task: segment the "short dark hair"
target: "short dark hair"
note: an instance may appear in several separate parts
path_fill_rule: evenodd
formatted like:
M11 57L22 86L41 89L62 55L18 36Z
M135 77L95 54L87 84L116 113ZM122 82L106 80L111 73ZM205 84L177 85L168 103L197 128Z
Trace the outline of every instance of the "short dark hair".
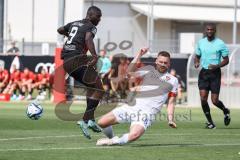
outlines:
M216 24L214 23L209 22L205 24L205 28L208 26L210 26L214 28L216 31Z
M94 13L98 13L97 12L101 14L102 16L101 9L96 6L92 6L90 7L89 7L87 11L87 15L90 15Z
M160 51L158 54L158 58L159 56L168 57L170 60L171 56L170 58L170 53L166 51Z

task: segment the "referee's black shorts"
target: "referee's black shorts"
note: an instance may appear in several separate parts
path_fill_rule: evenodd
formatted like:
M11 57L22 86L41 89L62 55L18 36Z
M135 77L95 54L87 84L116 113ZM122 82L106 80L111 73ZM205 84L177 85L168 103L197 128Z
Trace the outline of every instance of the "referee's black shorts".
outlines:
M77 81L86 86L87 87L94 88L97 86L95 85L97 80L100 80L100 76L99 78L97 71L92 67L89 67L86 65L91 59L85 55L78 55L80 56L68 57L64 58L63 61L63 67L65 71Z
M205 68L201 69L200 74L199 72L198 83L199 90L202 90L211 91L211 93L218 94L220 93L221 79L221 69L219 68L215 70L214 70L203 69Z

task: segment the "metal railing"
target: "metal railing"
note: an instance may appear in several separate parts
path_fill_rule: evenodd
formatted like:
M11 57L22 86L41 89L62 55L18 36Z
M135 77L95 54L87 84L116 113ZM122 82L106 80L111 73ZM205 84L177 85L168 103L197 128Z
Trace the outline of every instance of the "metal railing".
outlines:
M20 52L18 53L21 55L54 55L54 52L56 47L56 43L52 42L26 42L23 40L21 41L15 41L16 44L15 44L17 48L18 48ZM14 41L4 40L4 41L0 41L0 46L2 50L0 53L8 55L12 53L7 53L7 51L12 47L11 43Z
M141 43L137 38L136 40L135 33L133 32L129 33L128 37L124 39L120 39L115 35L111 32L108 32L108 39L101 39L97 38L93 41L95 41L96 50L98 51L101 49L105 49L110 51L106 53L114 54L112 55L119 53L123 53L129 56L130 57L134 56L137 51L142 47L146 47L146 44ZM16 42L16 47L18 47L21 55L54 55L54 51L57 45L56 42L28 42L23 40L19 41ZM154 41L149 42L150 52L154 54L149 56L155 56L154 53L158 53L160 51L165 50L171 53L178 54L180 53L180 43L179 39L169 39L165 38L167 39L154 39ZM13 41L7 40L3 40L5 41L0 41L0 47L3 46L3 54L6 54L8 49L11 48L11 42Z

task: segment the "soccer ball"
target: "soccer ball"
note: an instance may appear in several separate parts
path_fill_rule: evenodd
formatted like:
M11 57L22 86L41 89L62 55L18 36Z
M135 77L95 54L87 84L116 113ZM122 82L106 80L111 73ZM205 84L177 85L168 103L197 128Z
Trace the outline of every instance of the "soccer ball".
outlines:
M27 108L26 113L29 118L33 120L37 120L42 116L43 112L43 107L37 102L33 102L31 103L27 106Z

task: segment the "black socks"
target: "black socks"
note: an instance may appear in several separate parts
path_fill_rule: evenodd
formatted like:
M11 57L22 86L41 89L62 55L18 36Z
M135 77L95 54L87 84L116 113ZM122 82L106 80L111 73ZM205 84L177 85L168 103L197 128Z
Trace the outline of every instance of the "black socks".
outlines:
M224 114L227 114L229 112L228 109L227 110L223 103L219 100L215 105L217 107L222 110Z
M94 112L97 107L99 103L99 100L95 99L87 98L87 107L84 114L83 119L87 124L88 120L94 120Z
M207 101L201 100L202 109L209 123L213 124L213 123L210 112L210 108Z

